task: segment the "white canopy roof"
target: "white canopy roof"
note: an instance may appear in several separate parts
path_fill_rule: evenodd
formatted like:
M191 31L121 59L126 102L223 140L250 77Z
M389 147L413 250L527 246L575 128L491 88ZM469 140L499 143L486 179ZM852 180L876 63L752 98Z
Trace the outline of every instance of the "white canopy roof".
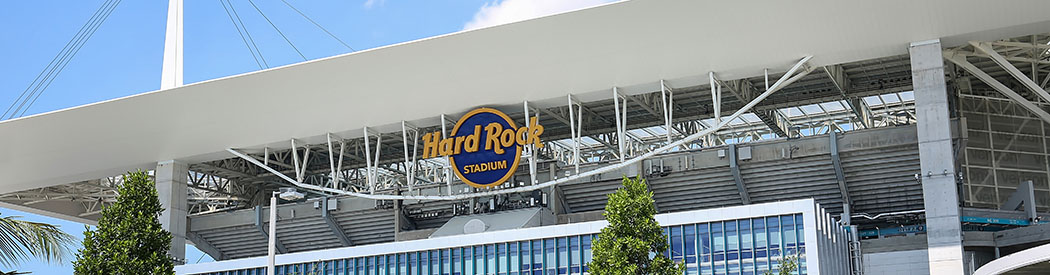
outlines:
M360 136L362 126L390 132L402 121L432 122L440 114L456 115L478 106L520 106L522 101L563 102L566 93L588 98L610 97L608 89L616 85L628 94L656 90L659 79L668 80L671 87L700 84L712 70L725 80L760 75L765 67L780 72L806 54L816 56L810 64L825 65L903 54L910 42L941 38L945 45L955 45L970 40L992 40L1050 30L1050 1L1032 0L1011 2L936 0L846 1L824 0L780 1L701 1L639 0L618 3L496 27L452 34L241 75L0 122L0 192L11 192L115 175L138 168L150 169L163 160L199 161L229 158L226 148L288 147L290 137L319 143L327 132L347 137Z

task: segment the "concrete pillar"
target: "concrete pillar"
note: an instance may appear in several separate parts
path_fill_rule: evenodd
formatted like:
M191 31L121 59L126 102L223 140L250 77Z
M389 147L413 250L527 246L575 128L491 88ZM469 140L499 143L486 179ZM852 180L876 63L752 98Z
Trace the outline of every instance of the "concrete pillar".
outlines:
M963 256L959 206L956 182L955 161L950 133L950 125L947 94L941 44L939 40L912 43L909 49L910 54L916 110L921 173L926 220L930 274L963 274Z
M188 205L187 198L187 192L188 164L170 160L168 161L159 162L155 171L156 187L161 204L164 209L160 216L160 221L164 229L172 233L171 249L168 254L181 262L185 263L185 253Z

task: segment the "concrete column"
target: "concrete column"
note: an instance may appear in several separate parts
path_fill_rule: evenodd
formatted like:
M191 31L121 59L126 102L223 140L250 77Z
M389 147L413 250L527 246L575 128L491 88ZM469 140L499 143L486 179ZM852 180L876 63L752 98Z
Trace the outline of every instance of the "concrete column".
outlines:
M912 43L909 49L911 62L914 94L916 107L919 150L927 232L930 274L964 274L960 214L955 176L955 161L950 133L950 125L946 84L941 44L939 40Z
M164 209L160 216L160 221L164 229L172 233L172 246L168 254L181 262L185 263L185 252L188 205L187 198L187 192L188 164L170 160L159 162L155 171L156 187L161 204Z

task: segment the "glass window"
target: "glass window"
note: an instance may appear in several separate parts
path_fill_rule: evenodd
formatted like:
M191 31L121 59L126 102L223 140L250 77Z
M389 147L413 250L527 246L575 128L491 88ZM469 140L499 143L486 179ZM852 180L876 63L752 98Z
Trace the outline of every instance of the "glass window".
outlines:
M568 251L567 238L563 237L556 239L557 260L556 265L558 274L567 274L568 262Z
M710 255L713 251L710 228L710 224L705 223L703 224L698 224L697 227L698 244L699 244L698 250L699 256L699 262L704 263L710 263Z
M533 275L543 275L542 267L543 269L543 244L542 240L535 240L531 242L532 262L531 267Z
M672 261L677 262L681 262L684 258L684 249L683 234L681 226L674 226L669 228L670 234L670 245L671 257Z
M793 216L787 215L789 216L781 216L781 221L783 242L785 251L784 252L785 255L791 255L795 254L795 243L796 237L795 232L794 221Z
M418 262L418 268L415 273L417 275L430 275L430 268L431 266L429 262L430 256L428 255L430 251L422 251L417 254Z
M587 266L591 261L593 256L592 253L592 237L589 235L582 235L581 238L582 262L583 266L582 267L582 272L587 272Z
M772 217L767 217L766 222L768 242L769 256L771 257L775 257L780 255L779 250L782 246L780 232L779 217L774 216Z
M430 257L430 274L436 275L441 274L441 264L440 251L437 251L433 250L428 252L428 253Z
M490 274L496 274L501 275L505 274L508 270L506 267L507 260L506 253L506 243L500 243L502 244L490 245L487 258L491 259L491 263L488 272Z
M753 235L751 232L751 223L750 219L738 220L738 229L740 233L740 241L741 259L753 259L753 250L754 244Z
M737 227L737 223L733 221L729 221L724 223L726 243L727 259L730 260L734 260L739 259L739 237Z
M661 229L663 230L663 236L665 240L665 243L670 243L670 235L669 228L665 227ZM661 253L666 257L670 258L671 257L670 252L671 248L669 245L668 248Z
M486 270L485 247L483 246L474 246L474 256L472 265L475 267L473 274L477 274L480 275L485 274Z
M522 263L519 259L521 254L519 250L518 242L512 242L508 244L509 263L510 271L510 275L517 275L517 273L521 268Z
M803 226L804 222L803 217L800 213L795 215L795 220L797 239L797 245L799 248L799 254L804 253L805 238L804 237L804 230Z
M544 266L546 269L546 274L550 275L555 274L555 270L557 261L556 256L555 239L545 239L543 242L545 253Z
M579 240L579 236L568 237L569 247L569 273L574 274L580 274L580 264L582 259L580 253L581 252L580 247Z
M483 259L485 263L485 274L496 274L496 250L495 245L490 244L485 246Z
M693 225L684 225L683 228L684 252L685 254L685 262L687 266L686 271L686 275L695 275L698 271L696 263L697 258L696 251L696 227Z
M463 275L463 248L451 248L452 254L452 273L455 275Z
M409 271L411 267L415 264L415 253L403 253L398 255L398 275L413 275Z
M382 255L378 256L376 256L376 275L388 275L387 270L387 257Z
M375 259L374 257L365 257L365 269L363 275L375 274L375 270L376 266Z
M442 264L442 268L441 271L443 275L448 275L452 273L451 254L451 250L441 249L443 250L439 250L441 260Z

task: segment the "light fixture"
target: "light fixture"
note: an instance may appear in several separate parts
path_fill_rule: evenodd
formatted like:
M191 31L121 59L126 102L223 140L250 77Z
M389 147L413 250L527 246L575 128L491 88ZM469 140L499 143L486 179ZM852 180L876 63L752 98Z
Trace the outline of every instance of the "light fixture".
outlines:
M302 193L298 192L295 188L287 187L281 187L283 188L279 188L279 194L278 195L281 199L291 201L302 199L305 195Z

